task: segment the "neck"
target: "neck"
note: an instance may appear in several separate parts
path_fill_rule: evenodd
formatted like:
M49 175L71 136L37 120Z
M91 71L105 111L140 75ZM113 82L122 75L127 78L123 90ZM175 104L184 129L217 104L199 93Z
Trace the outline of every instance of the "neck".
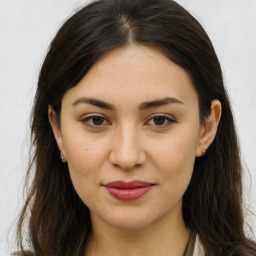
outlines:
M165 217L148 227L134 230L125 230L117 228L107 224L95 216L92 215L92 223L93 231L87 243L85 256L98 256L102 255L107 256L151 256L155 255L162 256L183 256L190 237L190 230L186 228L181 213L175 218L171 218Z

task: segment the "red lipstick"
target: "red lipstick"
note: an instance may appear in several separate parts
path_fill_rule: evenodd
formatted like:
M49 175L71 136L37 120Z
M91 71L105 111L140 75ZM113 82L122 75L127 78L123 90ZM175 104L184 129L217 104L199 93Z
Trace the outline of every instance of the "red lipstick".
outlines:
M117 181L116 181L105 184L104 186L110 194L111 195L116 198L123 201L128 201L135 200L139 198L145 194L152 188L154 184L142 181L138 181L137 180L129 182Z

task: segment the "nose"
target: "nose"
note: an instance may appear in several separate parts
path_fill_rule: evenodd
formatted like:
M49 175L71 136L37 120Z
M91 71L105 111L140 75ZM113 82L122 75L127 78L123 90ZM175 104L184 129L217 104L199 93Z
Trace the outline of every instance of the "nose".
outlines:
M136 127L128 126L124 126L126 127L121 127L113 134L113 138L109 158L110 163L116 167L118 167L123 170L128 171L136 167L140 166L144 164L146 160L146 155L145 151L142 146L141 138L138 131L137 131Z

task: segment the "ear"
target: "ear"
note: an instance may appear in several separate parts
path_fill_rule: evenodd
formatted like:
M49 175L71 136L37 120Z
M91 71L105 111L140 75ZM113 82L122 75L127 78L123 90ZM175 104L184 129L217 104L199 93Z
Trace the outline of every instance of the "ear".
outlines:
M213 100L211 103L211 112L209 116L205 119L205 124L201 126L201 127L196 154L197 157L203 156L205 152L211 144L213 141L217 132L218 125L221 117L221 104L219 100Z
M51 126L55 139L61 154L64 159L61 159L64 161L65 158L66 160L65 155L66 155L64 151L63 141L61 132L60 125L57 119L57 115L55 111L53 109L51 105L48 105L48 116L49 122Z

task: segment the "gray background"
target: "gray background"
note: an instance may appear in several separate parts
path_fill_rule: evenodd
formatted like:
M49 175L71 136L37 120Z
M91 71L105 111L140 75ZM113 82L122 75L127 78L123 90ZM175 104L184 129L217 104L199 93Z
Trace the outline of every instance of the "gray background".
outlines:
M0 0L0 109L1 113L0 124L0 255L5 255L13 249L13 234L18 212L23 202L22 186L28 157L29 133L29 116L39 69L50 41L59 27L73 11L88 1L68 0ZM203 25L212 40L222 65L226 84L232 104L241 145L241 152L244 163L251 174L251 183L249 173L245 171L245 192L246 204L256 211L256 158L255 154L256 132L256 84L256 0L178 0L181 4L191 12ZM253 226L254 232L256 229L255 222L256 218L247 215L246 220Z

